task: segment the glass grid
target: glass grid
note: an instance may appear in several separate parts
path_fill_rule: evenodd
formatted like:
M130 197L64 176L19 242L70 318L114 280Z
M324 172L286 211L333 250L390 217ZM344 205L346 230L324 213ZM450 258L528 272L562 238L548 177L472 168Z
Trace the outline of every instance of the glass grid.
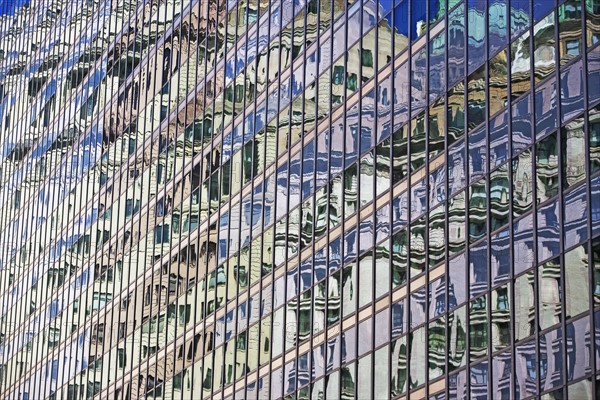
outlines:
M0 390L9 398L116 398L121 399L294 398L590 398L600 393L596 373L600 360L600 90L600 3L596 0L537 1L511 0L293 0L98 1L33 4L25 0L0 6L0 225Z

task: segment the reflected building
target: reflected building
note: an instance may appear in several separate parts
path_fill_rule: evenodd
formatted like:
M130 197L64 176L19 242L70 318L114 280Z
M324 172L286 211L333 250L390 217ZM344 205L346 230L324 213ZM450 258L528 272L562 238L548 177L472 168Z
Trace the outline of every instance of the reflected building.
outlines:
M18 1L0 3L0 394L5 399L367 399L600 398L600 128L600 0L523 1L519 0L90 0Z

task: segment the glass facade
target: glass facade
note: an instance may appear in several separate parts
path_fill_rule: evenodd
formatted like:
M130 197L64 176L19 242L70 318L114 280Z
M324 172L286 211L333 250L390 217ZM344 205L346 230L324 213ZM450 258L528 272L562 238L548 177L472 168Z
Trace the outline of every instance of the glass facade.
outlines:
M0 3L0 398L15 399L361 399L579 399L600 397L600 260L600 0L15 0Z

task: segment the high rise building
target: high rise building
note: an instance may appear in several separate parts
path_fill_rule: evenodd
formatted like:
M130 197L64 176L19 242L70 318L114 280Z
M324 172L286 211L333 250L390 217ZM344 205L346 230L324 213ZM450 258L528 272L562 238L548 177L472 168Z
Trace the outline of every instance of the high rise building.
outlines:
M600 396L600 182L600 0L0 0L0 399L389 399L586 399Z

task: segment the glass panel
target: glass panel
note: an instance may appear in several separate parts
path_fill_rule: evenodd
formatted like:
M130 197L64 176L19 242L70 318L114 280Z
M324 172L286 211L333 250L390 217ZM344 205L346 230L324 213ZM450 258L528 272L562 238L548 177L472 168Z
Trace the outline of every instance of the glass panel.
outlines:
M559 46L561 65L565 64L582 53L582 32L581 28L582 14L582 5L580 0L568 0L558 7Z
M554 78L552 78L537 88L535 95L535 112L536 124L535 129L537 138L542 137L553 130L558 126L557 115L557 101L556 82Z
M529 10L530 6L530 0L510 0L511 14L511 38L514 39L517 35L528 27L531 22L531 18Z
M528 94L513 105L512 110L512 144L513 154L521 151L527 147L532 141L532 125L531 118L532 108L531 95Z
M412 279L426 269L425 236L426 232L425 222L425 218L423 217L413 223L410 229L411 240L410 241L410 279Z
M522 94L527 92L530 88L530 35L529 31L527 31L511 44L511 82L512 86L511 100L517 98ZM527 9L530 6L526 5ZM513 3L511 2L511 7Z
M470 283L469 287L470 291L470 299L485 292L489 281L489 274L488 267L489 269L488 252L488 245L487 240L484 240L472 246L469 250L469 267Z
M522 399L536 394L537 390L537 366L536 345L534 341L530 341L516 346L515 355L515 365L516 371L523 371L516 374L516 390L520 395Z
M487 230L487 199L486 180L481 180L471 186L469 192L469 234L470 242L474 242L484 236Z
M587 316L567 325L566 328L567 372L567 380L570 381L578 379L589 373L591 369L591 346L589 345L590 329L590 318Z
M494 356L492 362L493 379L492 380L492 392L491 394L493 398L510 398L512 394L512 358L511 351L505 351Z
M587 185L583 185L564 195L563 203L564 209L563 217L564 219L563 225L564 243L564 248L569 248L584 241L588 238L587 222L588 218L587 197Z
M426 365L427 365L425 351L425 345L427 342L425 327L421 327L410 334L410 377L411 389L425 383Z
M469 74L482 64L485 60L486 40L486 2L475 0L468 0L468 42L469 46L468 53L468 72Z
M538 248L538 260L542 261L554 256L558 255L560 249L559 246L560 239L559 232L559 207L556 200L554 200L539 208L537 216Z
M465 127L465 118L464 95L464 85L460 84L452 88L448 93L447 113L448 133L448 146L451 146L455 142L461 138L464 133Z
M407 369L407 337L405 335L391 343L391 363L390 386L392 395L397 396L407 391L407 377L408 372ZM335 393L334 398L339 394Z
M443 152L445 143L445 117L446 111L443 97L442 97L430 106L429 111L429 127L428 134L429 138L428 149L429 158L430 160L442 152Z
M555 15L553 11L534 26L534 57L535 79L536 84L555 73L556 66L555 53Z
M489 82L488 86L489 94L488 92L489 100L489 115L492 116L506 106L508 100L507 49L499 53L489 61Z
M484 176L487 172L487 164L488 158L487 154L486 131L484 125L468 135L469 170L470 176L470 181L472 182Z
M411 99L412 115L416 115L425 108L427 101L427 53L426 48L421 48L412 56L411 75Z
M584 178L586 173L586 162L585 164L586 153L585 136L583 126L583 118L577 118L563 127L561 137L562 141L561 145L562 149L562 160L563 188L570 187Z
M428 379L434 379L445 374L446 337L445 327L446 323L445 318L441 318L429 323L428 336L428 346L429 350L428 355L428 370L429 372Z
M505 46L507 42L507 35L508 21L507 6L508 0L491 0L489 3L488 13L489 35L489 54L492 55Z
M577 115L583 108L583 61L579 60L562 71L561 72L560 84L561 92L561 120L563 123Z
M462 252L464 249L466 237L466 228L465 224L466 220L466 215L465 193L463 192L449 200L448 217L448 244L449 256Z
M411 121L411 135L410 142L411 164L411 172L415 171L424 166L425 165L426 141L425 114L423 113Z
M563 347L562 329L558 328L540 336L539 343L540 347L539 358L540 391L545 391L555 389L563 384L563 363L564 355L562 345Z
M600 42L600 0L589 0L585 2L587 23L587 27L586 32L587 42L589 47Z
M397 233L392 237L392 287L393 289L406 283L407 277L407 267L408 245L408 240L407 231L405 230Z
M379 144L376 149L376 163L375 168L376 178L376 182L375 186L377 191L376 196L378 196L388 190L390 185L390 166L391 162L390 157L390 146L391 138L388 138ZM365 187L361 185L363 188Z
M488 306L487 302L488 296L484 295L470 302L469 317L469 339L470 355L469 359L471 362L479 358L487 355L488 351L488 323L487 312Z
M512 166L513 172L513 191L512 195L513 199L513 215L516 217L523 215L531 210L533 197L532 166L532 159L531 148L521 153L518 158L513 160Z
M491 297L492 338L493 352L511 344L511 318L510 314L511 310L510 293L510 285L505 285L492 292Z
M465 7L463 2L458 7L451 12L448 17L448 85L451 86L460 80L464 79L465 73Z
M468 126L469 130L473 129L485 121L486 113L485 73L485 66L483 66L469 76L468 83Z
M536 171L537 193L537 200L539 204L555 196L558 192L558 145L556 137L556 134L552 134L537 144L536 157Z
M589 292L587 289L590 285L588 274L588 258L587 245L583 245L577 247L565 254L565 296L566 302L565 313L566 317L574 317L589 310Z
M510 191L508 175L508 164L505 164L490 175L490 204L491 230L494 231L508 223L509 215L509 206Z
M562 295L561 282L561 278L560 274L561 268L559 259L555 259L538 267L538 280L539 290L538 294L539 300L539 319L540 329L546 329L560 322L562 318L561 305Z
M446 87L445 84L445 34L440 34L430 40L429 53L429 77L428 81L429 91L429 101L431 102L444 93Z
M508 112L505 110L490 121L489 143L490 147L490 170L492 170L507 160L509 155L509 151L508 147L509 143L508 126Z
M533 334L535 328L536 306L534 286L535 284L535 276L534 271L528 271L528 272L518 277L515 281L514 291L515 329L515 338L517 341L525 338Z

